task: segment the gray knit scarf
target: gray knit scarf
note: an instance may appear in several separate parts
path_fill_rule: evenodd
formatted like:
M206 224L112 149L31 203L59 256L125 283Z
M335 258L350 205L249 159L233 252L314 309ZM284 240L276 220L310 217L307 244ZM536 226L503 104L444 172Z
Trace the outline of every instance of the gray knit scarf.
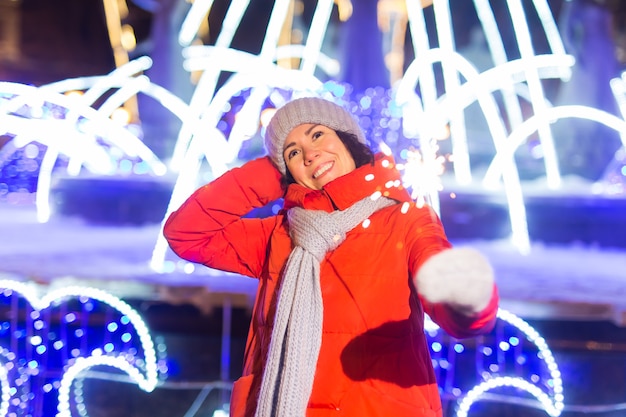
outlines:
M311 392L322 336L323 306L320 282L320 264L327 252L335 249L344 241L346 233L362 222L375 212L395 203L391 200L383 197L375 199L368 197L354 204L349 209L329 213L317 210L306 210L298 207L290 209L287 214L289 224L290 234L295 246L290 255L286 265L278 299L274 324L255 417L304 417Z

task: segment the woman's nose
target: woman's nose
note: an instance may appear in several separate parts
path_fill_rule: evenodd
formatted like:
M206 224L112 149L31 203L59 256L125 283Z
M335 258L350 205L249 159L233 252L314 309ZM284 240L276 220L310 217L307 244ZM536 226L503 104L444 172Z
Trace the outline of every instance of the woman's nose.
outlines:
M304 160L305 164L309 164L315 159L319 156L319 151L313 148L309 148L304 150Z

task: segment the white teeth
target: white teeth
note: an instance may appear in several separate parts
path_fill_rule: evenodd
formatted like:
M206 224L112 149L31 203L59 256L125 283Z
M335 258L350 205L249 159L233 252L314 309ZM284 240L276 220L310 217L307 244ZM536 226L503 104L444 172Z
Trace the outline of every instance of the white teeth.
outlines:
M313 174L313 178L315 179L320 176L327 171L332 167L332 163L328 163L323 165Z

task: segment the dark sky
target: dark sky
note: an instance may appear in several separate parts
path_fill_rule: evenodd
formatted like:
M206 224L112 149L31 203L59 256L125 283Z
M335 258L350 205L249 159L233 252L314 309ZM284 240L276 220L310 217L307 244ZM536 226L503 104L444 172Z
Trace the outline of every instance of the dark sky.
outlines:
M67 78L94 75L101 75L113 70L115 66L106 27L102 0L17 0L16 2L0 3L0 24L13 7L5 4L18 4L19 12L19 56L17 60L11 60L0 53L0 80L39 85ZM271 8L272 0L259 0L251 3L251 9L242 25L247 30L237 33L232 46L254 53L260 47L263 31L256 28L267 23L267 13ZM139 42L146 40L150 36L151 14L137 6L131 1L126 1L131 12L126 22L133 26ZM614 1L613 7L607 6L614 14L615 26L611 29L617 41L622 41L626 45L626 25L616 16L618 8L626 9L626 0ZM228 1L216 1L213 6L210 38L215 38ZM551 0L551 4L557 17L563 0ZM456 7L467 4L467 0L450 0L460 2ZM454 23L458 32L462 28L459 21ZM0 45L2 42L3 32L0 27ZM603 4L601 0L586 0ZM618 48L623 43L618 42Z
M102 0L20 0L19 5L19 56L17 61L12 61L0 56L0 80L39 85L68 78L84 76L105 74L115 68L114 62L107 31ZM134 10L132 18L136 18L142 12ZM1 8L0 13L11 13Z

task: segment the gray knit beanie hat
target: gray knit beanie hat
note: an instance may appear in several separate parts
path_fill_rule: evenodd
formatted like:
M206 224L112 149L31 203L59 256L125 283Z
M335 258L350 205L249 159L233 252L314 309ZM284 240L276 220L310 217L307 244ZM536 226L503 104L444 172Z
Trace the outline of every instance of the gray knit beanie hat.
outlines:
M310 123L323 125L334 130L354 134L361 143L366 144L364 133L353 116L344 108L328 100L316 97L306 97L293 100L277 110L267 126L265 136L265 146L270 158L282 174L286 175L287 170L283 155L283 148L287 135L297 126Z

